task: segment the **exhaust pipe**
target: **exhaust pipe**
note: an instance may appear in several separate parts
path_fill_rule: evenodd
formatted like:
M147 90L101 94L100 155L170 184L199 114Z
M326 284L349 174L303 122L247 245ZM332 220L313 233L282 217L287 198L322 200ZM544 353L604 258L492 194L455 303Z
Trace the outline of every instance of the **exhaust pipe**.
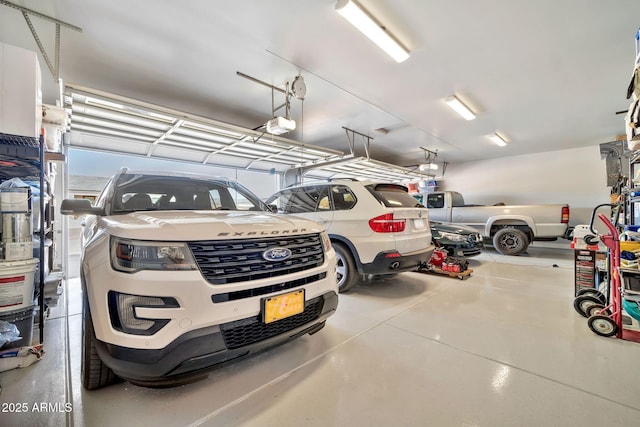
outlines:
M400 266L400 262L396 261L392 263L391 263L389 267L392 270L398 269Z

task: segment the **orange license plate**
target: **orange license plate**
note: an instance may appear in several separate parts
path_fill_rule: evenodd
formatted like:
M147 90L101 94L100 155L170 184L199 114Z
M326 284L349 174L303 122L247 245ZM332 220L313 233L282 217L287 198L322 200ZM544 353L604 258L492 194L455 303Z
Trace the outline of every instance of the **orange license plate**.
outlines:
M267 324L279 320L298 314L302 313L304 310L305 296L304 289L263 299L263 322Z

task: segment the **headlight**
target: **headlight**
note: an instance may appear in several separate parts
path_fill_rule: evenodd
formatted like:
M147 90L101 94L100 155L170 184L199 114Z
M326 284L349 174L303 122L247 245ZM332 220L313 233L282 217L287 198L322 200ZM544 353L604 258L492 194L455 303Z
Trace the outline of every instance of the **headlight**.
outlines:
M115 238L111 238L111 260L112 266L115 270L128 273L133 273L142 270L196 270L197 266L189 248L184 243L166 242L152 242L129 240Z
M457 233L440 232L441 239L442 238L444 238L452 241L461 242L467 241L467 237L466 235L456 234Z
M320 233L320 239L322 243L323 249L325 253L329 251L332 248L330 240L328 235L326 231L324 231Z

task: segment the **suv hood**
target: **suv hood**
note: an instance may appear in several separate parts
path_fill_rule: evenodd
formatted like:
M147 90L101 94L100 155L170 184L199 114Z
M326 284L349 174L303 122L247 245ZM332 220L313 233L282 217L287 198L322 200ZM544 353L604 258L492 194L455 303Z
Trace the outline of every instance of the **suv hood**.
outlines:
M298 234L319 233L325 229L318 223L301 218L289 216L285 217L275 214L263 212L217 211L146 211L130 213L123 215L115 215L101 218L99 228L104 228L108 234L118 237L145 240L170 241L190 241L214 239L236 239L272 237Z

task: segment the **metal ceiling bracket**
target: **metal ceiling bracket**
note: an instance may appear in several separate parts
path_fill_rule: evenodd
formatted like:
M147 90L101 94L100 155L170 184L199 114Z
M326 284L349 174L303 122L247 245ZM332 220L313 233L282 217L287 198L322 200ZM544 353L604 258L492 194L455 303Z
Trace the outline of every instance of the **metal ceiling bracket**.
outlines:
M370 159L370 153L369 151L370 143L374 138L343 126L342 128L345 130L347 137L351 154L351 155L355 155L354 151L355 147L355 136L358 135L365 139L364 148L367 159Z
M55 81L59 81L59 66L60 44L60 27L63 26L79 32L83 32L81 28L33 10L5 0L0 0L0 4L19 10L22 14L32 34L40 52L47 65L47 66ZM55 63L52 64L29 16L32 15L41 19L55 23Z
M271 88L272 102L272 117L276 117L276 112L284 107L285 107L285 118L290 119L290 99L292 95L293 95L289 89L289 82L286 82L286 86L285 89L280 88L258 79L243 73L239 71L235 71L237 75L244 78L262 85ZM275 107L274 91L279 91L285 95L285 102L279 106Z
M430 150L424 147L420 146L419 148L423 150L425 153L425 163L429 164L436 161L438 152L436 151ZM444 176L446 169L448 165L448 162L443 161L442 164L442 176ZM416 166L417 169L420 166Z
M437 156L437 150L435 151L430 150L421 146L419 148L423 150L425 153L425 162L428 163L429 163L436 160Z

